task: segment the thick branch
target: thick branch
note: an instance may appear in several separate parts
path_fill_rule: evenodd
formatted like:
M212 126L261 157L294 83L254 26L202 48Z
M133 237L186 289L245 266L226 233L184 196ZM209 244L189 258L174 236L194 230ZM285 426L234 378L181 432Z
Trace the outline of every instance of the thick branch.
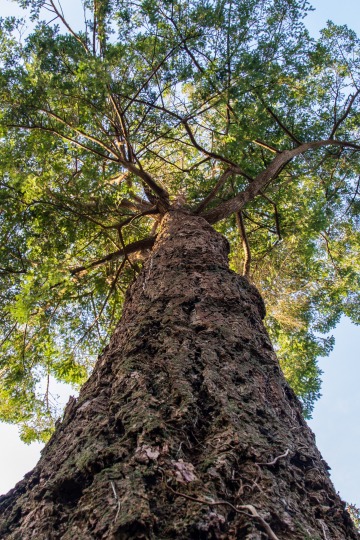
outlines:
M157 182L153 179L151 175L142 169L138 168L132 163L119 160L121 164L125 167L131 172L143 180L150 188L159 198L163 204L166 210L170 207L169 199L169 195L167 191L163 188L157 184Z
M308 151L327 146L339 146L345 148L353 148L360 151L360 145L352 142L348 142L330 139L304 143L293 149L284 151L277 155L265 170L262 171L249 185L245 190L226 202L220 204L214 209L201 215L210 223L213 224L223 219L240 210L248 202L252 200L266 187L268 183L275 179L284 167L294 158Z
M141 168L135 166L132 162L125 159L119 154L115 152L101 141L96 138L69 124L63 119L51 111L43 110L41 111L48 114L80 135L85 137L101 146L114 155L118 162L131 172L143 180L160 199L165 207L169 208L169 195L167 191L157 184L150 174L145 171Z
M197 142L191 129L187 122L196 116L204 113L214 105L211 105L191 115L189 115L185 118L173 111L163 106L140 99L136 98L132 98L132 102L143 104L150 108L163 112L176 119L180 124L184 125L186 131L190 139L191 144L184 141L179 141L183 144L191 145L210 158L223 162L233 167L234 173L242 175L250 181L252 180L238 165L229 159L219 154L207 150ZM140 150L141 153L144 149L148 148L151 143L149 143ZM119 94L126 99L130 99L128 96ZM162 135L154 140L151 142L153 142L166 135ZM209 99L213 99L217 96L213 96Z
M53 128L46 127L39 125L32 126L16 124L8 125L9 128L31 129L37 129L45 132L49 132L61 138L74 144L79 147L105 159L117 162L125 168L143 180L159 198L165 208L169 208L169 194L165 189L158 185L156 181L152 178L150 174L128 161L124 160L121 156L116 154L106 145L97 139L66 123L67 122L49 111L43 110L42 112L46 113L50 116L52 116L61 123L74 130L75 133L84 137L101 146L106 150L112 153L114 157L110 155L106 155L92 148L91 148Z

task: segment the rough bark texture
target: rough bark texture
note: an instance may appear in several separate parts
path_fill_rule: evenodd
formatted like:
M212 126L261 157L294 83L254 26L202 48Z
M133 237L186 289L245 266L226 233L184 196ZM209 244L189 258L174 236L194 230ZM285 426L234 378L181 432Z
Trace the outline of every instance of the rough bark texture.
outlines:
M284 379L262 322L264 307L258 292L248 281L228 269L228 243L204 219L173 210L164 217L161 232L140 276L129 290L121 322L77 400L70 400L60 424L35 469L8 494L0 498L0 537L6 539L66 540L103 539L218 539L341 540L358 538L349 518L329 479L326 464L316 448L313 435L303 419L298 401Z

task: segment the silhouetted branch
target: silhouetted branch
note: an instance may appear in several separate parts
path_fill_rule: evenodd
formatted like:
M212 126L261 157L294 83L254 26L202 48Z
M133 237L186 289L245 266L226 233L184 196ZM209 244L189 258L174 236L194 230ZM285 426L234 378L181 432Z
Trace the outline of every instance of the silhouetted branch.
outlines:
M251 254L249 242L247 236L246 231L243 220L241 211L235 213L236 223L241 237L244 254L243 275L248 277L250 273L251 259Z
M349 103L344 113L335 123L329 138L332 139L334 136L337 130L340 126L343 121L345 121L351 110L351 108L356 98L360 93L360 89L359 89L355 92L356 93L350 97Z
M182 122L194 147L206 155L214 159L231 165L236 173L242 175L250 181L253 179L247 175L238 165L231 160L219 154L209 151L204 148L197 142L193 133L186 119L182 119Z
M91 269L108 262L116 260L123 256L132 254L145 249L149 249L153 246L157 236L150 236L150 237L140 240L128 245L121 249L111 253L100 259L98 259L87 265L77 267L70 269L70 274L75 275L80 273Z
M196 208L194 213L197 214L201 213L208 205L214 198L226 181L234 172L232 168L228 168L220 177L220 178L216 184L213 189L203 200Z
M278 236L278 241L282 240L281 232L280 227L280 220L278 211L277 206L277 204L269 198L266 194L261 191L260 192L261 196L266 199L269 203L273 205L274 210L274 214L276 227L276 231Z
M49 0L49 4L47 4L51 6L51 9L61 21L67 29L72 36L80 43L86 52L90 52L87 46L77 34L73 30L67 21L64 16L58 9L53 0ZM46 4L43 5L46 6Z

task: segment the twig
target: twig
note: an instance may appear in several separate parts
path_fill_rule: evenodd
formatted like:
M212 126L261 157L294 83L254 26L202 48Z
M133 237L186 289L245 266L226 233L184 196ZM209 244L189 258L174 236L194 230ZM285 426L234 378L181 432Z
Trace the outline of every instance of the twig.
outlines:
M52 10L61 21L68 30L73 37L80 43L86 52L89 52L87 45L82 40L73 30L65 18L63 13L60 13L53 0L50 0L50 5L52 9Z
M115 517L114 522L116 522L119 514L121 505L120 502L119 498L116 491L115 485L113 481L110 481L111 486L116 503L117 507L117 511Z
M67 127L73 131L78 135L85 138L90 141L98 145L115 158L113 159L119 158L117 152L110 146L105 143L99 139L87 133L83 130L73 125L63 118L51 110L44 108L45 109L39 108L39 112L47 116L52 118L63 125Z
M182 43L185 40L181 40L180 44L175 45L165 56L152 70L150 74L136 92L134 96L131 98L129 98L129 102L125 107L123 112L126 113L126 112L129 108L136 100L136 98L140 95L142 91L154 76L157 72L178 47L180 47Z
M196 149L208 156L218 161L224 162L229 165L233 168L233 172L242 175L250 181L253 179L243 171L241 169L236 163L222 155L207 150L199 144L196 140L192 130L189 125L186 119L182 118L181 121L189 137L191 142Z
M2 347L2 346L15 330L17 329L18 323L15 323L11 328L6 334L4 338L0 343L0 347Z
M336 263L334 259L331 251L330 246L329 240L327 234L325 233L319 232L320 236L325 240L327 252L333 266L337 274L340 275L340 270Z
M259 96L257 96L260 100L264 106L267 111L280 127L296 144L301 145L302 143L284 124L280 119L269 106L265 104L264 100Z
M109 160L118 163L120 159L102 153L98 151L94 148L89 147L79 141L59 132L55 129L46 127L41 125L37 125L29 126L31 125L13 124L8 124L7 127L12 128L16 128L28 130L39 130L51 133L63 139L72 143L77 146L98 156L105 160Z
M99 333L99 327L98 322L108 302L110 297L114 290L119 277L125 265L128 260L127 256L125 256L118 269L114 278L112 282L108 293L98 313L95 317L94 321L78 341L75 348L76 350L77 345L87 336L96 324Z
M359 175L355 189L355 191L353 195L351 200L346 209L343 213L341 217L347 214L348 211L354 202L359 192L360 180L360 175Z
M272 466L276 464L279 460L288 456L290 451L288 448L285 453L280 455L275 458L270 462L257 462L257 465L270 466Z
M123 237L121 229L121 227L119 227L117 232L118 232L119 239L122 247L124 251L124 261L127 261L133 270L135 271L135 268L131 261L126 253L126 248Z

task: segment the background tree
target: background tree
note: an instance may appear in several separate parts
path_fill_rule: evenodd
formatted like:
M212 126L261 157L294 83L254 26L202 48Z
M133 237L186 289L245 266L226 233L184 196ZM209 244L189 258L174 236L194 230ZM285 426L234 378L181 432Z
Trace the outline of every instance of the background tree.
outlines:
M21 34L21 22L12 19L2 20L1 122L2 274L2 356L1 419L21 423L23 439L47 438L56 414L49 389L50 377L77 384L85 379L102 344L108 340L120 315L124 292L141 265L141 251L153 244L159 217L180 194L191 208L225 233L232 246L232 265L253 279L267 301L267 324L286 375L309 413L319 392L320 380L315 358L330 351L333 340L318 337L335 326L343 312L358 323L359 245L358 218L358 39L349 29L329 24L318 42L311 40L301 20L308 7L301 2L244 2L221 3L85 3L85 30L74 32L57 3L22 3L32 10L36 27L25 40Z

